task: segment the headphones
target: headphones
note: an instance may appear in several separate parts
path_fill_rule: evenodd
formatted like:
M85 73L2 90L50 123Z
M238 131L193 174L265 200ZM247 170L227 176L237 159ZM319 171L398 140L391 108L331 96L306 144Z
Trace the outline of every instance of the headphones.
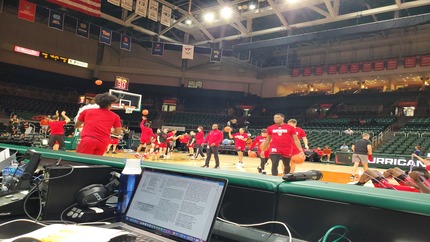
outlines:
M89 185L79 190L76 194L76 203L81 207L85 207L101 205L107 201L110 197L115 194L114 190L118 187L119 183L118 179L113 179L110 183L104 186L105 185L99 184L95 184Z

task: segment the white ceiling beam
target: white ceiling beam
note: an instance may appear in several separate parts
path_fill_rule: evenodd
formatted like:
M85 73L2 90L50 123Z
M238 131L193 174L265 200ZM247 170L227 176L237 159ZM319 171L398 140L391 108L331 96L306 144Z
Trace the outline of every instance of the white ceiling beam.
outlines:
M330 0L324 0L324 2L329 12L332 17L335 17L336 15L332 5L331 4Z
M288 29L296 28L300 28L319 25L340 21L357 18L357 16L369 16L382 13L396 11L401 9L405 9L415 7L419 7L427 5L430 5L430 0L421 0L419 1L415 1L411 2L403 3L398 7L397 5L391 5L358 12L349 13L349 14L340 15L334 18L328 18L316 20L294 24L289 25ZM234 40L238 38L257 36L262 35L284 31L285 31L285 27L275 27L273 28L251 32L246 35L235 35L217 39L212 42L219 42L225 40ZM196 45L206 44L208 42L198 42L193 44Z
M340 0L334 0L333 4L334 12L335 10L335 15L336 17L339 13L340 5Z
M178 41L162 35L158 35L158 34L154 32L141 27L130 23L127 23L124 21L102 12L101 14L101 18L105 19L118 24L132 29L142 33L146 34L150 36L156 36L166 41L173 43L182 44Z
M202 32L212 41L215 39L209 31L192 15L194 14L189 13L186 11L180 8L179 8L172 4L163 0L155 0L158 2L172 9L178 10L181 13L186 15L190 17L191 19Z
M401 4L401 0L395 0L396 5L399 7Z
M331 16L330 13L327 12L315 6L309 6L308 8L318 13L327 18L329 18Z
M274 12L284 27L287 29L289 25L287 21L285 19L281 13L278 9L276 5L273 0L267 0L267 1L272 8Z

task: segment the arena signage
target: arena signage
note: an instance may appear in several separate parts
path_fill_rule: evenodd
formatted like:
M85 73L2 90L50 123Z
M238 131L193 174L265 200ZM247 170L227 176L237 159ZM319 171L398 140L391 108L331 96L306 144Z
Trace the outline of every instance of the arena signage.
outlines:
M39 51L30 49L23 47L18 46L14 46L14 51L16 52L25 54L33 56L39 57L40 53Z
M380 157L379 157L375 157L374 156L373 161L369 161L370 164L381 165L385 165L401 167L412 167L410 166L419 167L426 167L426 166L423 162L419 161L415 161L411 159L403 158Z

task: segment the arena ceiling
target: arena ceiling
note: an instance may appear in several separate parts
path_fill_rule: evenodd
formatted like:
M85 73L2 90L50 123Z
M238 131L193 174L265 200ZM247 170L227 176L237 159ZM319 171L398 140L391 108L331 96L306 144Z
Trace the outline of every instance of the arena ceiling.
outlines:
M189 44L202 47L213 47L233 50L233 55L246 60L253 65L261 68L286 65L282 62L286 55L279 55L279 51L287 46L292 47L311 45L321 45L330 39L339 40L377 34L384 35L385 30L396 28L403 28L430 23L430 0L154 0L173 9L171 26L167 27L147 18L102 0L101 18L94 18L44 1L30 0L42 6L62 11L69 15L86 19L93 23L110 28L115 31L128 34L134 38L136 43L148 41L158 41L175 44ZM229 7L233 10L230 19L221 18L220 11L225 7ZM18 1L14 0L0 0L7 7L16 8ZM214 20L210 22L203 20L206 13L214 13ZM256 6L252 10L251 5Z

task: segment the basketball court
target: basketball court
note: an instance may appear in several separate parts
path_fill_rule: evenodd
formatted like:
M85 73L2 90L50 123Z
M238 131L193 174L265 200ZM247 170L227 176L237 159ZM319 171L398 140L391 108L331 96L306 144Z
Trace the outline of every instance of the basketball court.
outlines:
M350 178L352 166L347 166L337 165L330 163L305 162L304 163L296 166L296 172L312 170L320 170L324 175L321 181L346 184L352 182ZM257 168L260 163L260 158L254 158L244 157L243 161L246 165L243 167L238 167L233 164L237 162L237 156L220 154L220 170L226 170L253 173L258 173ZM171 159L164 159L154 160L154 162L168 163L189 166L200 167L204 165L204 160L198 159L193 161L188 154L189 153L173 152L169 154ZM105 156L123 158L126 156L130 158L133 153L117 152L117 154L105 154ZM265 170L270 177L271 163L270 160ZM204 169L213 169L215 162L213 156L210 163L210 168L201 168ZM361 175L363 170L360 166L357 171ZM281 168L279 165L279 174L282 175Z

